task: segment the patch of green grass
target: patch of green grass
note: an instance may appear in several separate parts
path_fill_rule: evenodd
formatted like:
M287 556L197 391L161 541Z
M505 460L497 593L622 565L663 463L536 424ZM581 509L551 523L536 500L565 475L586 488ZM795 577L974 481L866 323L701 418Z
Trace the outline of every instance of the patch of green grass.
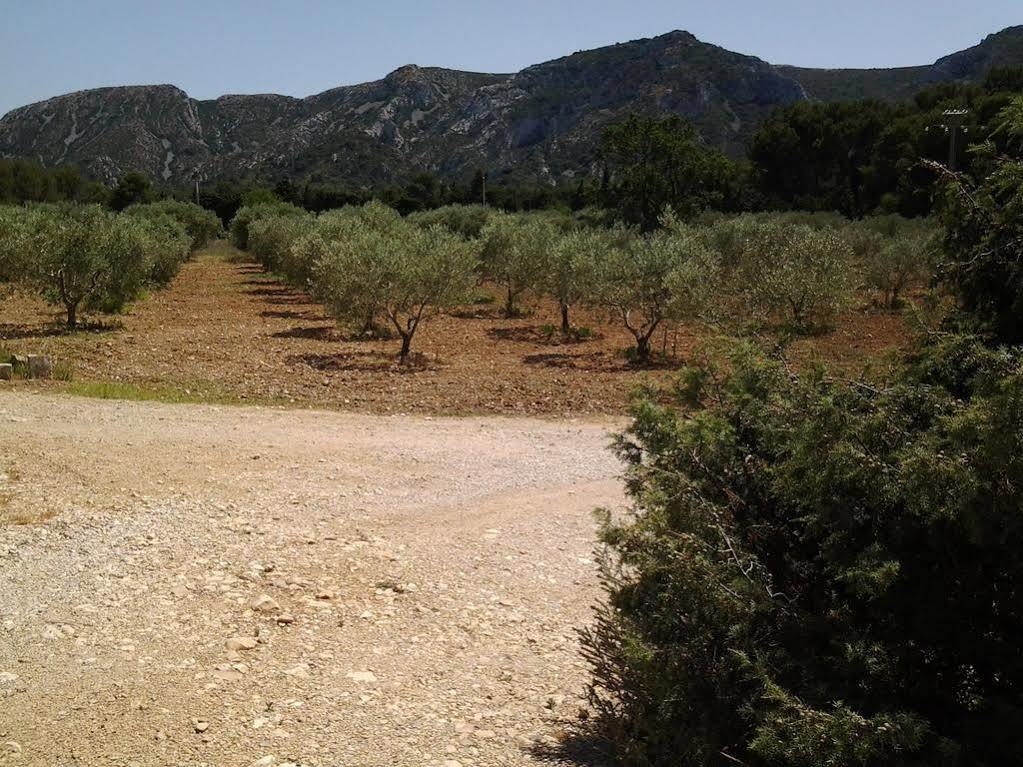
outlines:
M172 403L192 403L239 404L241 400L202 390L184 389L175 386L159 385L142 385L124 382L98 381L69 381L60 389L72 395L94 398L139 401L154 401Z
M58 361L53 364L52 375L53 380L69 382L73 380L74 376L74 369L72 365L65 361Z

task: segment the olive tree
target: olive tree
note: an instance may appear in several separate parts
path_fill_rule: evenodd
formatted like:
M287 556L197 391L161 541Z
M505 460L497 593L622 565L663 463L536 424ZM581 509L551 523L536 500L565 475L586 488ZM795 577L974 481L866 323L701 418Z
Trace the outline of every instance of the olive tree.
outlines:
M136 221L122 220L118 224L133 228L136 236L141 238L146 258L146 282L156 287L165 287L172 281L191 254L193 240L179 220L165 213L143 217Z
M485 275L503 287L506 296L505 313L509 318L517 313L516 302L525 291L540 288L549 271L549 264L552 250L560 235L557 226L551 221L538 216L495 215L482 232L482 256Z
M253 221L266 217L275 216L306 216L306 211L289 203L277 202L260 202L253 204L247 204L238 210L231 222L230 229L232 244L241 250L247 250L249 246L249 227Z
M785 227L775 224L766 224L750 237L744 257L743 272L744 289L751 302L767 315L784 318L796 329L804 329L826 323L848 302L852 287L853 258L850 246L836 231L826 228L816 229L803 225Z
M684 227L673 227L659 230L649 235L628 237L621 232L607 240L600 253L594 254L594 283L591 300L619 315L625 327L633 336L636 342L635 353L639 361L646 362L650 359L650 339L663 322L696 318L706 309L719 281L719 260L696 233Z
M137 223L126 217L119 217L96 206L45 206L31 212L22 246L20 281L37 290L48 302L63 307L68 328L77 328L79 311L83 307L110 311L119 309L136 296L146 281L150 264L146 248L146 236Z
M375 289L380 282L372 276L380 265L385 264L389 243L402 238L409 228L397 211L378 201L371 201L361 206L348 206L321 214L310 231L298 238L282 256L282 271L294 282L313 286L314 293L326 284L323 280L314 281L316 267L328 252L353 243L361 243L357 249L356 273L365 277L360 282L354 274L343 280L329 280L333 291L344 287L344 295L334 295L332 300L337 304L342 301L347 304L346 316L358 320L353 323L361 336L382 334L383 330L377 321L382 315L382 306Z
M155 203L131 205L124 212L129 215L145 218L169 216L180 223L186 231L190 239L190 249L194 251L206 247L209 241L220 233L221 227L220 220L215 213L191 202L175 200L163 200Z
M606 231L593 229L571 232L558 239L553 246L549 260L548 289L559 304L562 333L568 334L571 329L569 314L571 307L588 299L593 289L597 259L608 249L610 236Z
M248 242L249 250L266 271L281 274L291 283L301 285L305 283L307 275L303 269L295 269L289 257L292 246L301 237L312 231L312 216L282 215L272 215L254 220L248 226Z
M21 242L27 233L27 225L25 209L11 206L0 206L0 282L7 283L13 282L21 272L20 262L25 250Z
M343 239L319 239L320 252L314 265L312 282L315 295L323 302L328 312L343 322L364 322L367 312L380 313L391 323L402 340L398 360L403 364L408 361L413 339L422 322L438 309L462 303L471 294L478 262L476 245L438 226L425 229L404 223L392 230L382 231L364 223L354 225Z
M870 253L870 258L864 263L864 276L868 286L880 294L882 305L888 309L895 309L900 305L902 294L909 285L925 276L932 252L936 249L933 238L906 234L883 242L881 246Z
M409 214L407 220L421 227L426 228L438 224L455 233L459 234L468 239L474 239L480 236L483 229L494 214L493 209L478 204L466 205L453 204L430 210L420 211Z

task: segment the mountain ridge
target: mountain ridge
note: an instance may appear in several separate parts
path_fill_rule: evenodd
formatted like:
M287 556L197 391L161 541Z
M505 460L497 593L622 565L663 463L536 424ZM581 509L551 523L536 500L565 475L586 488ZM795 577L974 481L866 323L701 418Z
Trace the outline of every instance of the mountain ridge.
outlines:
M930 65L884 69L814 69L776 65L705 42L682 30L570 54L508 73L485 73L407 64L374 81L339 86L303 97L276 94L226 94L213 99L196 100L174 84L109 86L73 92L16 108L0 118L0 156L33 158L49 166L70 162L109 182L129 170L143 171L171 186L187 184L195 171L204 178L307 179L365 185L394 182L422 170L453 178L482 167L499 177L527 177L542 184L568 181L593 171L594 149L602 129L630 113L679 114L691 119L707 143L739 156L758 125L775 107L808 99L882 98L897 101L934 82L980 79L993 65L1023 65L1023 25L989 35L977 45L942 57Z

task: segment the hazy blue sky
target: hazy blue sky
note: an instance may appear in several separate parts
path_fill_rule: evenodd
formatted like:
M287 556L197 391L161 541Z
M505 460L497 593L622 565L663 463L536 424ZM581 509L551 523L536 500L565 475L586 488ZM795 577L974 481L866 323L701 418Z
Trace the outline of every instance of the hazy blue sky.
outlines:
M230 93L272 92L303 96L338 85L373 80L406 63L495 72L507 72L580 50L684 28L703 40L778 63L838 67L894 66L929 63L941 55L975 44L988 33L1023 22L1022 0L864 0L539 0L298 0L274 2L253 0L0 0L0 111L74 90L115 84L174 83L199 99Z

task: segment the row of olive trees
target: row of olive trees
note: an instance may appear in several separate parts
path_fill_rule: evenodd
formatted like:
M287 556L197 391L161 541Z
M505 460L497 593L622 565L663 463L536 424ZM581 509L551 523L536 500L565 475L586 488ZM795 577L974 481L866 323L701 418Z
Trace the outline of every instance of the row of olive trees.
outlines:
M610 311L635 338L635 356L642 362L651 358L651 337L666 324L745 312L754 319L781 322L797 330L826 326L862 285L878 290L886 306L893 306L908 284L920 278L926 265L928 227L890 218L852 224L837 216L780 214L737 216L687 225L667 211L658 230L646 234L627 229L584 226L570 217L551 212L515 216L475 206L453 206L404 218L378 202L313 216L287 204L265 204L241 209L231 226L235 245L246 247L265 268L312 292L336 318L366 333L383 321L393 326L402 340L401 360L406 360L415 330L429 311L467 301L473 282L489 282L501 290L506 316L520 315L523 295L549 295L559 306L563 333L571 332L571 307L582 306Z
M705 307L715 281L716 256L691 232L673 229L642 236L626 230L577 229L556 217L492 214L479 227L479 237L463 236L445 222L402 219L396 212L376 202L357 208L348 208L313 217L282 208L242 209L231 229L266 268L311 291L337 319L362 330L372 329L381 318L393 327L402 340L400 358L406 361L416 329L432 311L468 302L481 278L499 284L505 296L505 311L512 316L523 293L549 292L560 305L564 330L569 331L569 309L575 305L600 306L614 311L636 340L636 352L641 361L650 358L650 338L663 321L689 319Z
M282 275L289 283L308 289L338 321L361 332L376 330L384 322L402 339L398 359L403 363L409 361L413 339L424 321L437 311L469 301L476 283L479 244L438 225L423 227L404 220L395 211L377 202L358 207L343 208L314 217L288 205L264 205L242 208L232 223L232 239L237 246L245 245L267 270Z
M220 230L215 217L197 206L186 203L158 203L131 207L123 214L112 213L99 206L66 204L25 207L0 207L0 282L36 293L63 311L68 328L77 328L81 311L117 312L140 295L144 289L165 287L192 253Z

